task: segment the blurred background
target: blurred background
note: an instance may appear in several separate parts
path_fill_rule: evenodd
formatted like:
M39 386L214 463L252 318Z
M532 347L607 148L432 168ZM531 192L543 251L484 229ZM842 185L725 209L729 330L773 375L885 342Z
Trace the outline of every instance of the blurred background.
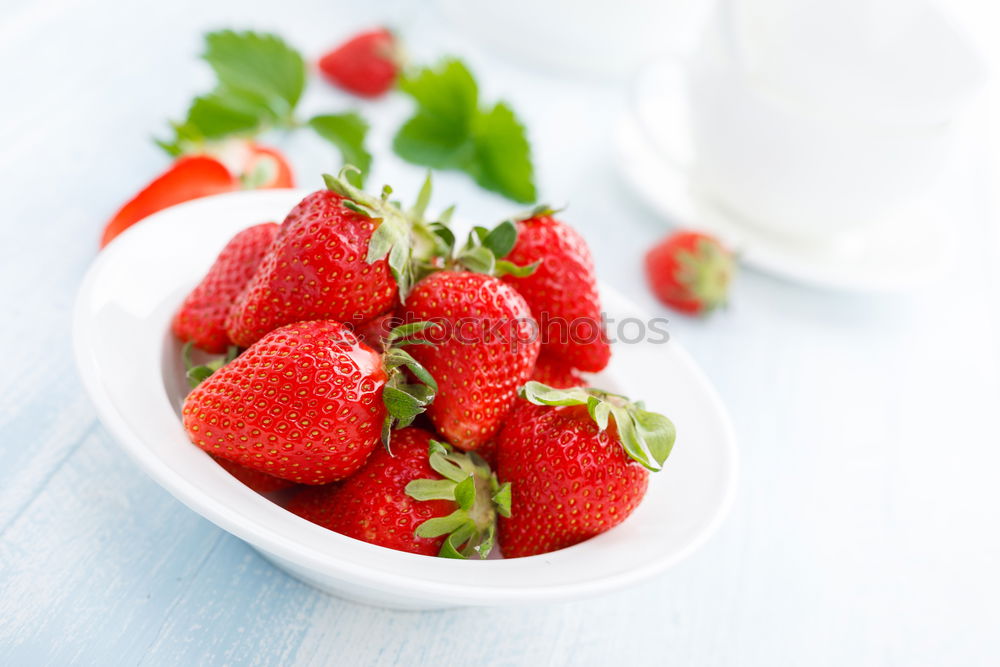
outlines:
M327 664L433 664L459 657L483 664L881 665L989 665L999 653L1000 441L994 426L1000 394L1000 241L995 204L1000 150L1000 7L984 0L719 0L333 2L6 0L0 8L0 293L6 361L0 382L0 662L13 665L90 663ZM205 31L222 28L273 30L312 60L360 30L380 25L395 28L418 63L459 54L477 74L484 98L509 100L529 130L540 200L570 205L563 216L590 240L600 277L656 315L670 316L671 335L692 353L726 399L739 439L743 467L737 503L720 532L693 557L640 588L582 602L529 608L406 613L359 606L319 593L275 570L244 544L180 505L128 462L100 424L75 375L68 333L75 289L97 250L101 227L117 208L170 163L153 141L213 79L198 56ZM712 231L740 253L743 265L726 309L706 319L673 315L648 290L642 268L643 253L676 226ZM425 172L392 154L391 136L412 106L404 97L365 103L313 80L302 103L303 112L358 108L371 123L372 184L387 183L412 198ZM459 201L461 215L491 223L520 208L453 172L436 173L435 208ZM301 187L316 187L341 158L315 137L280 133L266 138L288 154Z

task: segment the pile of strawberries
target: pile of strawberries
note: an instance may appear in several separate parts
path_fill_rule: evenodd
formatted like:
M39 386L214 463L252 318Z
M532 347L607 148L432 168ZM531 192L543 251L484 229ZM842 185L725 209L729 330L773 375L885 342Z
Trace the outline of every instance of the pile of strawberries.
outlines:
M447 557L486 557L497 543L505 557L529 556L571 546L618 525L638 506L646 490L649 472L661 468L675 440L671 421L626 398L584 386L583 372L598 372L608 364L611 350L602 328L600 305L591 255L582 237L543 208L490 229L477 227L460 243L444 217L428 220L429 181L414 206L406 210L390 200L391 188L374 197L350 186L343 171L294 207L281 225L266 222L240 232L229 242L200 284L186 298L172 322L175 336L207 353L230 353L202 366L187 365L192 388L183 406L183 423L191 440L247 485L261 492L279 491L287 510L330 530L388 548Z

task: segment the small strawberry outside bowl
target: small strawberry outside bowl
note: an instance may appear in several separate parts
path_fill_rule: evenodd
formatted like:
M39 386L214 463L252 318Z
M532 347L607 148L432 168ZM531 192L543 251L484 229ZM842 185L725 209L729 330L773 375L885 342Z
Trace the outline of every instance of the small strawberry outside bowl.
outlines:
M427 609L467 605L497 605L565 600L603 593L639 582L675 564L701 546L722 522L735 493L738 463L734 436L726 411L712 386L678 343L616 343L611 365L594 380L595 384L646 401L649 408L667 414L677 426L677 443L663 470L651 477L648 493L639 508L619 527L581 544L555 552L525 558L458 561L399 552L358 541L307 522L246 487L189 442L178 414L187 390L181 363L181 346L170 334L170 320L178 305L234 233L259 222L281 219L308 192L300 190L266 190L232 193L195 200L162 211L126 231L98 256L82 283L75 308L73 338L79 372L104 425L143 470L185 505L249 544L277 566L319 589L350 599L394 608ZM602 287L603 308L616 323L632 317L645 323L649 319L613 290Z

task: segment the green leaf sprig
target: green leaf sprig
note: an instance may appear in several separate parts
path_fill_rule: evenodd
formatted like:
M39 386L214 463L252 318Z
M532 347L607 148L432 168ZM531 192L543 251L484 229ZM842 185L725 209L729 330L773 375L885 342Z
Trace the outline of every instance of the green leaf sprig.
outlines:
M211 92L193 98L183 121L171 123L173 137L155 142L172 156L205 150L206 145L233 137L249 139L271 129L292 130L306 125L340 151L343 162L356 165L361 170L348 176L359 188L370 168L371 157L364 145L369 124L356 112L318 115L303 122L294 114L306 86L308 73L304 57L277 35L247 31L222 30L206 34L203 58L215 73L216 83Z
M465 171L480 186L517 202L532 203L536 198L531 151L524 125L505 101L485 106L480 105L478 86L473 76L464 63L454 57L444 59L435 67L422 67L401 76L399 88L416 102L416 113L398 130L393 143L394 152L406 161L436 169Z

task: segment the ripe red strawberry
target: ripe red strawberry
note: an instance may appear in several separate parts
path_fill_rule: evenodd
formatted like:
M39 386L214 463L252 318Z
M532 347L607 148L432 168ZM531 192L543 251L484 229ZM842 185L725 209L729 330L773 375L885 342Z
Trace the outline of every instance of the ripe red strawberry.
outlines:
M261 494L278 492L296 486L293 482L242 466L217 456L211 456L217 463L239 481L256 492Z
M239 189L240 183L224 164L214 158L203 155L191 155L178 158L170 168L151 182L131 200L124 205L106 225L100 243L102 248L124 230L146 217L160 210L189 200Z
M215 371L188 395L181 413L190 440L205 451L251 469L302 484L324 484L347 477L360 468L381 437L385 441L392 426L407 427L434 395L434 380L406 352L392 346L425 324L417 323L396 329L387 351L381 355L365 345L343 324L327 320L293 323L269 333L235 359ZM400 368L404 366L423 384L411 384Z
M240 232L226 245L203 279L185 299L172 321L172 332L183 341L191 341L198 347L210 353L223 353L231 343L225 329L226 318L234 301L241 293L254 274L278 230L278 225L272 222L252 226Z
M342 483L300 491L287 505L288 510L327 529L373 544L406 552L452 557L487 556L494 542L496 514L509 510L509 486L501 486L488 467L471 455L453 453L449 446L433 441L431 433L410 426L394 435L392 452L377 450L360 470Z
M363 97L377 97L388 91L394 85L399 69L399 49L392 33L385 29L376 29L358 35L324 55L319 62L319 67L325 78L333 84L347 91Z
M690 314L706 314L726 303L729 285L735 273L735 262L731 253L715 238L699 232L681 231L673 234L650 250L646 257L647 277L654 293L661 302L683 313Z
M512 486L511 514L500 519L500 546L505 557L521 557L549 552L579 543L620 524L639 504L648 486L648 469L660 469L674 443L674 427L667 418L644 410L640 404L597 391L577 389L558 390L530 381L523 390L524 399L507 419L498 439L497 475Z
M505 259L517 265L529 265L540 262L533 274L522 276L512 274L504 276L503 280L514 286L525 299L539 324L542 337L543 349L575 368L590 372L598 372L606 366L610 358L610 348L603 330L602 315L592 257L586 242L574 229L552 217L548 209L538 209L533 217L518 222L516 243Z
M579 371L568 365L560 359L542 351L538 357L530 379L553 388L563 389L587 386L587 381ZM491 466L495 467L497 444L495 438L476 450ZM508 417L513 418L514 413L513 408ZM517 403L524 402L524 399L517 399Z
M403 321L426 320L442 326L422 337L437 344L414 346L410 352L439 382L438 395L427 411L428 416L440 433L456 446L465 450L473 450L492 438L516 398L515 392L530 376L538 354L539 346L535 324L525 301L513 288L494 277L478 273L444 271L434 273L417 283L404 305Z
M348 184L341 178L326 177L328 188L308 195L289 213L257 272L233 306L226 323L227 334L236 345L247 347L267 333L283 325L304 320L327 319L360 324L387 311L396 300L398 282L406 283L405 274L409 259L410 222L395 206L386 201L390 189L385 191L382 199L369 197Z
M559 358L543 351L539 355L530 379L551 387L559 389L586 386L586 381L579 371L566 363Z

